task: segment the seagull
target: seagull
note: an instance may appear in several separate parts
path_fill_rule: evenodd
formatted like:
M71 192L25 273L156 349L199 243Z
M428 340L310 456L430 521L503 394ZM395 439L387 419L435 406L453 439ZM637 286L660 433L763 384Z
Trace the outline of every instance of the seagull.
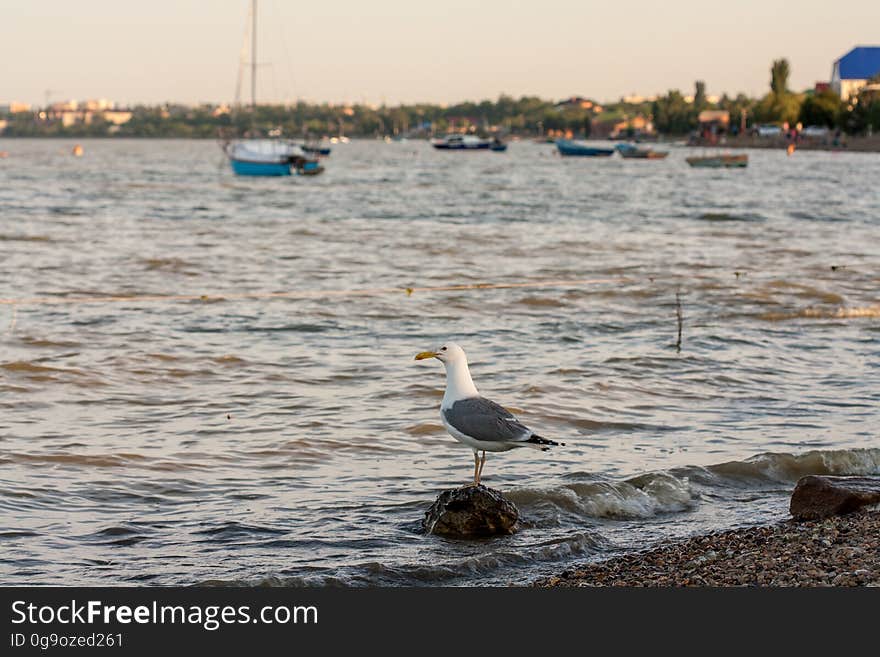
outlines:
M426 351L416 354L415 360L436 358L445 365L447 379L445 392L440 409L441 419L450 436L473 449L475 466L473 486L479 486L481 474L486 458L486 452L504 452L515 448L526 447L547 451L551 447L565 444L543 438L521 423L504 407L480 395L471 377L465 352L457 343L449 342L434 351Z

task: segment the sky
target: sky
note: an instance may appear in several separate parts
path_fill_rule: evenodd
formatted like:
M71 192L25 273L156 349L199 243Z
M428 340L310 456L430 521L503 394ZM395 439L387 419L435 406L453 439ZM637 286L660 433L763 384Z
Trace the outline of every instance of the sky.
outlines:
M708 94L766 93L772 59L787 56L792 68L790 87L798 91L830 77L832 62L855 45L880 44L880 0L850 0L840 7L824 0L742 0L713 3L702 0L600 0L443 0L439 2L389 0L258 0L258 102L310 101L387 103L414 102L450 102L496 98L500 93L558 98L581 95L607 102L628 94L653 95L675 87L691 94L695 79L706 80ZM0 102L18 101L39 104L66 99L107 98L123 104L174 102L229 102L233 100L248 12L248 0L0 0Z

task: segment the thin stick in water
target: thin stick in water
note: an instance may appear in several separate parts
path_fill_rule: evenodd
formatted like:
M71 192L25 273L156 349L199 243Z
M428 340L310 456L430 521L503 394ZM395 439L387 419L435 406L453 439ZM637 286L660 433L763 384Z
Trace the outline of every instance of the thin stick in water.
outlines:
M676 304L677 326L677 336L676 349L679 354L681 350L682 338L683 318L680 292L676 292Z

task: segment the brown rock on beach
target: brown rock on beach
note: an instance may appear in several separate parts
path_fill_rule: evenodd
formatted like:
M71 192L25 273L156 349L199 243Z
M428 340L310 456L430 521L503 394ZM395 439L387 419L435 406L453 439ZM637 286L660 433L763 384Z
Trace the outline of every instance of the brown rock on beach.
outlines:
M790 502L790 513L796 520L815 520L850 513L869 505L880 504L880 477L850 476L823 476L809 475L801 478L797 483Z

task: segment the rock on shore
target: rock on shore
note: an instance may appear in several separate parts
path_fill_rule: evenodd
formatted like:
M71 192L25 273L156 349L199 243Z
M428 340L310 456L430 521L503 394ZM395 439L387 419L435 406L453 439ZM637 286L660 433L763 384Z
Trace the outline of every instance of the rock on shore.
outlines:
M803 477L798 481L790 502L790 512L796 520L816 520L832 516L854 512L866 506L880 503L880 477L848 476L821 476L809 475Z
M504 497L501 492L481 485L444 490L426 513L423 522L424 532L459 538L471 538L510 534L515 531L519 515L516 506Z

